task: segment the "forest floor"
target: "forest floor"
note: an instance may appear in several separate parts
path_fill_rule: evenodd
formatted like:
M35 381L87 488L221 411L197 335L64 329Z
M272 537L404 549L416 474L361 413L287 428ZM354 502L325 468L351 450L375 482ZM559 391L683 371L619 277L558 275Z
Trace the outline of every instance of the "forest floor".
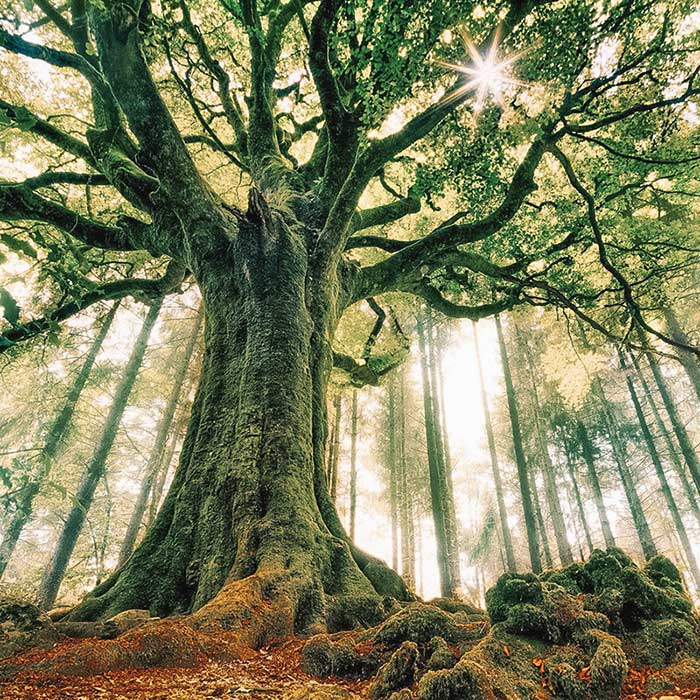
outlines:
M224 663L202 659L193 667L164 667L115 671L95 676L63 676L42 672L23 672L8 680L0 681L0 699L5 700L200 700L216 698L231 698L251 700L353 700L369 698L370 679L357 681L334 677L320 681L302 671L302 648L306 640L295 638L264 647L258 651L246 650L240 659ZM653 694L645 692L644 685L650 669L643 668L630 670L620 700L700 700L700 688L669 691ZM14 664L20 659L28 665L65 651L73 646L84 644L86 640L66 640L58 643L50 650L32 650L6 662ZM549 700L556 697L543 688L540 700Z

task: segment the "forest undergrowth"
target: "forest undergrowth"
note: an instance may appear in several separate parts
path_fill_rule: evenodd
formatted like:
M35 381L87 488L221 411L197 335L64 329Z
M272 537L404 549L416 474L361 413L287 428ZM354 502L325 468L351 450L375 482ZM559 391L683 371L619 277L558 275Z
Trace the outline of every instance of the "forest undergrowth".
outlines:
M362 606L388 610L387 618L375 626L276 640L256 650L235 631L196 628L189 616L156 620L143 611L129 611L106 623L55 623L29 604L5 601L0 608L0 651L4 656L0 684L0 697L13 699L230 698L316 700L545 700L700 699L700 619L686 593L678 570L665 556L654 557L641 569L620 549L595 550L588 561L539 575L505 573L486 594L486 612L460 601L445 599L404 604L378 600L357 601L358 608L348 618L360 619Z

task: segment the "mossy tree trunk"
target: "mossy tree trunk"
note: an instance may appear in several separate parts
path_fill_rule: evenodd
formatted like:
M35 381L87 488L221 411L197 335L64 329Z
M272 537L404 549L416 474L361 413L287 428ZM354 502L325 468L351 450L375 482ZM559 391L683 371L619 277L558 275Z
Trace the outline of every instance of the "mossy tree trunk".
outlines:
M94 453L86 466L74 498L75 504L70 511L61 531L48 567L44 571L37 596L41 607L47 609L53 606L71 557L94 499L95 492L98 484L105 474L109 454L116 438L118 429L144 358L150 336L158 317L162 304L162 297L151 303L118 386Z
M327 480L331 499L335 504L337 493L339 456L340 452L340 437L343 395L340 390L337 390L333 403L333 421L329 443L330 445L327 473L328 475Z
M478 338L478 327L477 322L473 320L472 325L476 359L477 369L479 377L482 408L492 470L501 534L505 556L505 567L507 571L515 572L517 568L506 507L502 480L495 440L486 390Z
M577 478L573 455L570 448L570 444L565 444L565 456L570 483L573 491L576 508L585 537L589 552L593 550L593 542L590 528L586 514L580 487Z
M353 388L351 403L351 447L350 462L349 525L349 532L351 540L355 540L357 501L357 452L358 430L358 411L357 390Z
M495 320L505 384L513 441L519 483L531 566L534 573L541 573L542 565L538 545L536 517L528 473L528 466L525 459L517 405L508 356L500 317L496 315Z
M395 571L399 571L399 542L398 529L399 525L398 510L398 481L399 477L396 418L396 384L395 377L392 377L388 387L388 401L387 434L388 440L387 459L389 486L390 518L392 556L392 567Z
M128 561L73 612L72 620L103 618L129 608L146 608L159 615L197 610L211 601L219 621L229 616L229 625L250 623L250 601L232 601L231 592L238 584L256 587L271 601L276 600L290 626L274 633L289 633L323 620L328 597L392 595L403 599L409 595L400 577L376 560L356 549L347 537L328 494L325 469L326 391L333 360L330 343L342 305L341 286L336 274L312 266L307 249L307 231L270 210L257 192L252 192L249 213L239 222L227 248L204 246L191 252L190 267L201 290L205 311L204 355L201 375L178 467L166 498L151 528ZM273 618L256 620L262 640Z
M408 477L408 464L406 456L406 419L405 396L405 368L400 368L398 379L397 430L399 493L398 492L400 521L401 543L401 569L402 575L410 589L415 589L416 583L415 558L415 549L416 545L413 506L413 493L409 490Z
M52 422L47 433L45 441L38 456L38 466L31 480L23 489L14 513L7 526L0 548L0 579L1 579L14 552L18 541L24 528L32 517L34 500L48 477L51 469L70 429L77 404L89 377L103 343L110 329L120 303L115 302L105 317L80 369L67 393L61 409Z
M194 352L200 329L204 309L200 306L191 332L183 351L179 346L176 351L177 359L169 397L157 428L154 443L145 469L145 473L131 514L120 550L117 566L122 566L133 550L147 508L149 497L158 473L163 461L167 443L189 366Z

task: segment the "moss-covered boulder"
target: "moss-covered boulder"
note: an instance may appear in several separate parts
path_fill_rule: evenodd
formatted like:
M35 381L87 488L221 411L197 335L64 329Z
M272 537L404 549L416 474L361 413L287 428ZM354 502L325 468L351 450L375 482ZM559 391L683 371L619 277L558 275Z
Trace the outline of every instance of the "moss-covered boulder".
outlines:
M336 596L329 601L327 613L327 628L330 633L344 630L350 630L374 627L401 609L395 598L375 596Z
M388 619L379 627L374 640L379 644L398 645L405 641L411 641L420 645L428 643L434 636L439 636L451 643L459 641L461 634L460 630L453 617L448 613L435 606L421 603L413 603Z
M459 657L455 652L442 637L437 636L430 640L427 652L427 665L430 670L442 670L452 668L457 662Z
M420 700L492 700L495 696L490 688L488 677L484 669L470 659L462 659L453 669L428 672L420 681L417 695Z
M396 691L413 684L418 670L417 665L419 657L419 651L417 645L413 642L408 641L403 643L392 655L387 663L380 668L370 689L369 694L371 700L379 700L387 697Z
M486 593L486 604L488 615L493 623L502 622L506 620L513 606L525 604L540 605L543 601L542 584L535 574L528 574L506 573L499 578L497 584Z
M381 666L382 658L379 652L373 649L364 654L359 653L355 645L351 639L345 638L334 640L330 635L322 634L313 637L307 641L302 649L302 669L311 675L323 678L331 676L336 676L356 678L368 678Z

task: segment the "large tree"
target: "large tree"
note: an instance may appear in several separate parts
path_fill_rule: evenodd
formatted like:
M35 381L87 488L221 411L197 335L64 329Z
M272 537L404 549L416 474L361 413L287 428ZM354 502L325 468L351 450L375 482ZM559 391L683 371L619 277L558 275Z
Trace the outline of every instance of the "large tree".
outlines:
M409 596L400 578L349 541L328 494L325 475L326 389L334 363L357 385L374 382L402 358L368 352L358 359L333 349L334 337L343 313L354 304L392 291L415 295L446 315L479 319L523 303L560 305L615 338L626 332L609 317L617 309L648 332L660 335L644 316L638 299L649 285L649 265L659 277L676 273L687 257L694 162L686 155L694 127L688 107L700 94L692 53L698 38L686 2L539 0L388 2L381 0L223 0L207 3L190 0L50 3L29 3L5 2L0 39L3 55L0 121L11 133L19 160L29 151L43 173L0 185L0 220L47 265L57 300L33 320L10 313L1 346L11 348L99 300L166 293L191 275L201 290L206 315L205 350L201 379L177 473L160 513L132 558L76 610L74 618L108 616L128 608L149 608L160 614L206 608L233 625L254 623L243 611L261 597L276 604L279 615L259 615L257 639L323 622L330 602L342 597ZM82 264L69 291L59 261ZM65 87L43 95L34 88L48 74ZM124 256L147 272L122 280ZM588 310L605 303L611 311L603 323ZM459 40L460 29L476 42ZM636 225L622 226L636 212Z

